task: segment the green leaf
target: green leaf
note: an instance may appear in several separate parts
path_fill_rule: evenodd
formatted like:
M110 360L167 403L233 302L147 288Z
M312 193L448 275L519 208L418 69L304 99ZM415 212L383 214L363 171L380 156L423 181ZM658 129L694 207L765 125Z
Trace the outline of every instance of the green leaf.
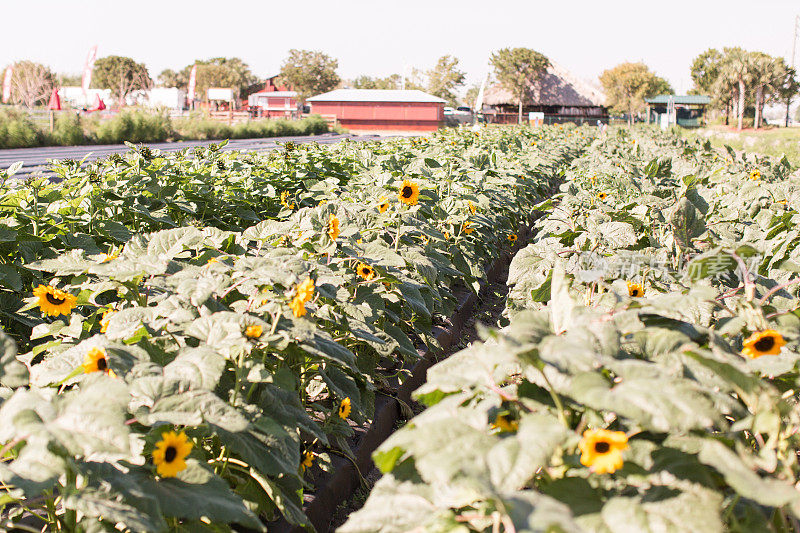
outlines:
M524 414L520 419L518 432L514 435L503 439L488 452L486 459L489 465L492 481L501 491L512 491L527 485L541 467L547 467L555 449L563 443L568 434L562 423L552 415Z
M412 531L433 531L428 526L440 511L433 502L434 496L432 489L424 484L417 484L395 480L391 475L386 475L373 487L363 508L350 515L347 522L336 531L340 533L406 533Z
M157 499L165 516L198 520L205 517L213 522L229 523L233 522L262 531L266 530L255 515L246 508L242 500L230 490L226 482L214 474L205 466L192 459L187 459L187 468L179 473L177 478L165 478L157 480L144 480L141 485L146 491Z
M167 524L159 513L147 513L125 501L118 495L90 488L84 488L78 491L70 490L64 496L64 508L75 510L89 517L101 518L112 523L120 522L134 531L167 531Z
M199 425L206 421L230 432L237 432L244 431L249 425L248 420L233 407L208 390L193 390L177 393L172 389L163 389L158 392L157 398L151 407L140 407L135 414L138 421L145 425L150 426L160 423L169 423L177 425L190 426Z
M17 388L27 385L29 379L28 368L16 358L17 354L17 348L15 342L0 329L0 383L5 386L11 388Z
M168 380L175 380L188 388L213 390L217 385L225 367L225 358L207 347L200 347L196 348L184 348L173 361L164 367L164 377Z
M227 431L221 428L212 425L212 429L219 437L222 443L252 467L259 471L262 475L271 476L291 475L297 472L300 462L300 444L297 438L290 435L284 427L268 417L260 416L247 430L236 432Z
M690 247L692 239L696 238L703 234L706 230L706 225L702 215L689 200L683 197L673 211L670 217L670 222L676 242L684 248Z

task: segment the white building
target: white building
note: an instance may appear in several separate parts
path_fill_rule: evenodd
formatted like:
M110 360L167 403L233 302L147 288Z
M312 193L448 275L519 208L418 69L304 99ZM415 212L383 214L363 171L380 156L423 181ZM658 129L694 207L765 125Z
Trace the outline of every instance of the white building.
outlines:
M186 104L187 93L183 90L173 87L156 87L146 93L146 99L143 103L145 106L153 108L178 109L183 109Z
M62 103L67 104L74 108L93 107L97 100L98 95L106 104L110 103L111 93L110 89L89 89L84 95L83 88L75 86L67 86L59 88L58 93Z

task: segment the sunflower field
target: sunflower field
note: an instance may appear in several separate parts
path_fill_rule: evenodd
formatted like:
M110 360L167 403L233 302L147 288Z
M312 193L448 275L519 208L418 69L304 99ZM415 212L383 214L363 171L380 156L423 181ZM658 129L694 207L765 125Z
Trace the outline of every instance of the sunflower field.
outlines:
M283 517L290 523L311 528L303 510L303 495L314 491L316 473L329 469L331 455L349 455L348 439L373 416L375 395L391 393L390 381L405 375L422 350L437 348L432 328L445 324L463 295L478 290L487 267L515 242L518 229L530 225L534 211L576 167L570 166L595 140L591 129L513 129L443 131L430 138L365 144L346 142L335 146L287 145L272 154L229 153L216 146L166 155L143 147L87 165L68 160L52 164L57 180L13 179L14 167L0 173L0 528L27 531L204 531L265 530L267 522ZM508 427L516 424L516 404L509 402ZM546 283L565 288L563 275ZM428 397L447 396L429 388Z
M373 456L383 474L364 505L338 532L472 531L705 532L799 531L800 359L800 232L800 181L785 159L746 157L649 131L620 129L595 140L565 171L559 192L535 207L546 215L535 222L532 241L515 255L510 267L507 302L501 329L481 329L482 339L429 369L427 382L414 395L428 408L385 441Z

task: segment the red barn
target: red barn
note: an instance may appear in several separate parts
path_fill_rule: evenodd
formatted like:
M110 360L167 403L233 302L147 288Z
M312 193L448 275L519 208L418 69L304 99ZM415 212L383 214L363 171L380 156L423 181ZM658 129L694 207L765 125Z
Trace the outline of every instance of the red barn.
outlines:
M353 132L364 131L418 132L435 131L442 125L444 118L444 110L445 100L417 90L342 89L333 91L312 97L307 100L310 104L312 113L324 116L335 116L339 124Z

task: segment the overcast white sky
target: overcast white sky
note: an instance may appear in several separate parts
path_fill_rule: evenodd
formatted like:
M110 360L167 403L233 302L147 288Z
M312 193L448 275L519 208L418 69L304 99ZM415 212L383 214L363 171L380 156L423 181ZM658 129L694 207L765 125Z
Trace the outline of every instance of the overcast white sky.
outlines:
M534 48L583 78L594 82L602 71L624 61L642 61L671 82L675 90L682 93L690 88L689 66L693 58L707 48L736 45L790 58L795 14L800 14L800 0L676 0L657 2L621 0L568 1L474 0L339 0L273 1L144 0L110 1L0 0L0 66L19 59L30 59L45 63L57 72L80 73L88 48L98 43L98 57L124 54L146 64L154 78L163 68L179 69L199 58L218 56L241 56L259 77L277 72L290 47L321 50L339 60L339 74L347 79L362 74L383 76L417 67L429 69L442 54L458 56L471 84L485 77L490 52L509 45Z

